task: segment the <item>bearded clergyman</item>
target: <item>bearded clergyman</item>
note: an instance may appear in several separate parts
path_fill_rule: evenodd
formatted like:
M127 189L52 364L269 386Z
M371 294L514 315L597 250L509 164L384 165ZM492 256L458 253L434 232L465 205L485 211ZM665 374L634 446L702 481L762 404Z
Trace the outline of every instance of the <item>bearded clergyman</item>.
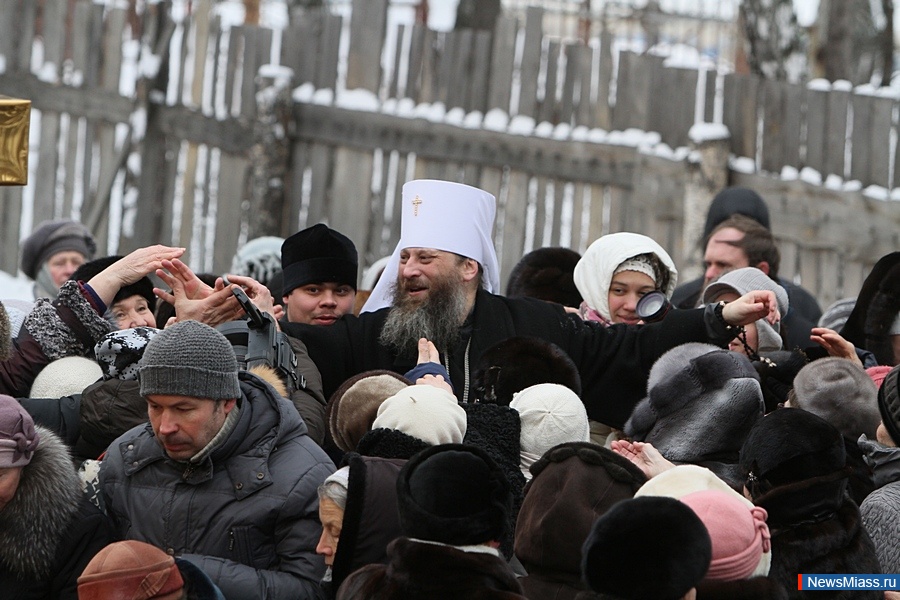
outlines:
M492 236L496 207L494 195L480 189L446 181L418 180L404 184L402 194L401 239L359 317L345 315L327 328L280 322L285 332L306 342L309 354L321 372L326 397L331 395L348 377L371 369L389 369L402 374L416 366L420 337L433 341L450 375L456 395L461 402L477 402L472 380L476 366L484 350L512 336L530 336L544 339L562 348L576 364L582 379L582 397L590 418L621 429L636 403L645 395L648 372L657 358L671 348L687 342L709 342L725 348L738 327L761 318L779 319L774 296L770 291L753 291L732 302L688 310L670 310L661 323L603 327L566 312L562 306L529 298L506 298L499 295L499 267Z

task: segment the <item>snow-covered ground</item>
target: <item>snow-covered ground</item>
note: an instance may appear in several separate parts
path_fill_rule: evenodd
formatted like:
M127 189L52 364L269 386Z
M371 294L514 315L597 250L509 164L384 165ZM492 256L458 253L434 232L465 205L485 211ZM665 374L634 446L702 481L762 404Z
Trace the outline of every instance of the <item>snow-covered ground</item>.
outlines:
M30 301L34 299L32 291L32 282L23 277L17 278L5 272L0 271L0 300L5 299L13 299L26 300Z

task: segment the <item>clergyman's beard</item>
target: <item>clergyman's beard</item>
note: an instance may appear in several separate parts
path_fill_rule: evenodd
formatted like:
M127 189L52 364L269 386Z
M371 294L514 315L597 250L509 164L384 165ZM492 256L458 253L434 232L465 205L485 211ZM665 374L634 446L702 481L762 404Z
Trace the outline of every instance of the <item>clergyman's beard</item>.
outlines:
M412 282L395 282L392 287L393 303L381 332L379 339L382 344L390 347L399 354L416 353L418 340L423 337L433 342L442 356L453 348L459 339L459 328L466 315L467 303L465 286L448 277L437 280L432 280L427 297L423 302L410 297L406 292Z

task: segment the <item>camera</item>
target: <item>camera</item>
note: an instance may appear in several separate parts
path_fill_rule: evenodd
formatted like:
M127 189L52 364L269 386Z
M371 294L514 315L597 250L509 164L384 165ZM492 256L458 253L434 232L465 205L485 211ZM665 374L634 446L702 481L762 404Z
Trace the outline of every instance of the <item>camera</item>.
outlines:
M660 321L664 318L671 308L671 304L665 294L659 291L654 291L646 294L638 301L635 309L637 314L644 323L652 323Z

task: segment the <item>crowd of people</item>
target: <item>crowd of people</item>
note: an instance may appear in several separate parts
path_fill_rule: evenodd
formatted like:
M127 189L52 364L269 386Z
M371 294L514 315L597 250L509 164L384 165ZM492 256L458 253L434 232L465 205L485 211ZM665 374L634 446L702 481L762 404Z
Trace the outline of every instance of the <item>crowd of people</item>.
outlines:
M321 223L282 238L254 239L239 250L228 274L195 273L182 259L185 249L156 245L121 256L98 257L91 233L72 220L41 223L22 245L22 270L35 281L35 302L4 301L0 316L0 583L3 597L62 599L545 599L896 598L893 592L862 589L811 592L798 589L798 575L806 573L874 574L900 571L900 251L880 258L858 294L822 311L812 293L779 277L779 254L765 201L752 189L726 188L711 203L703 239L704 278L679 284L677 266L659 242L631 231L608 234L590 244L583 256L568 248L540 248L521 257L501 294L499 265L492 240L496 200L483 190L452 182L417 180L403 185L400 239L394 252L363 275L351 239Z

